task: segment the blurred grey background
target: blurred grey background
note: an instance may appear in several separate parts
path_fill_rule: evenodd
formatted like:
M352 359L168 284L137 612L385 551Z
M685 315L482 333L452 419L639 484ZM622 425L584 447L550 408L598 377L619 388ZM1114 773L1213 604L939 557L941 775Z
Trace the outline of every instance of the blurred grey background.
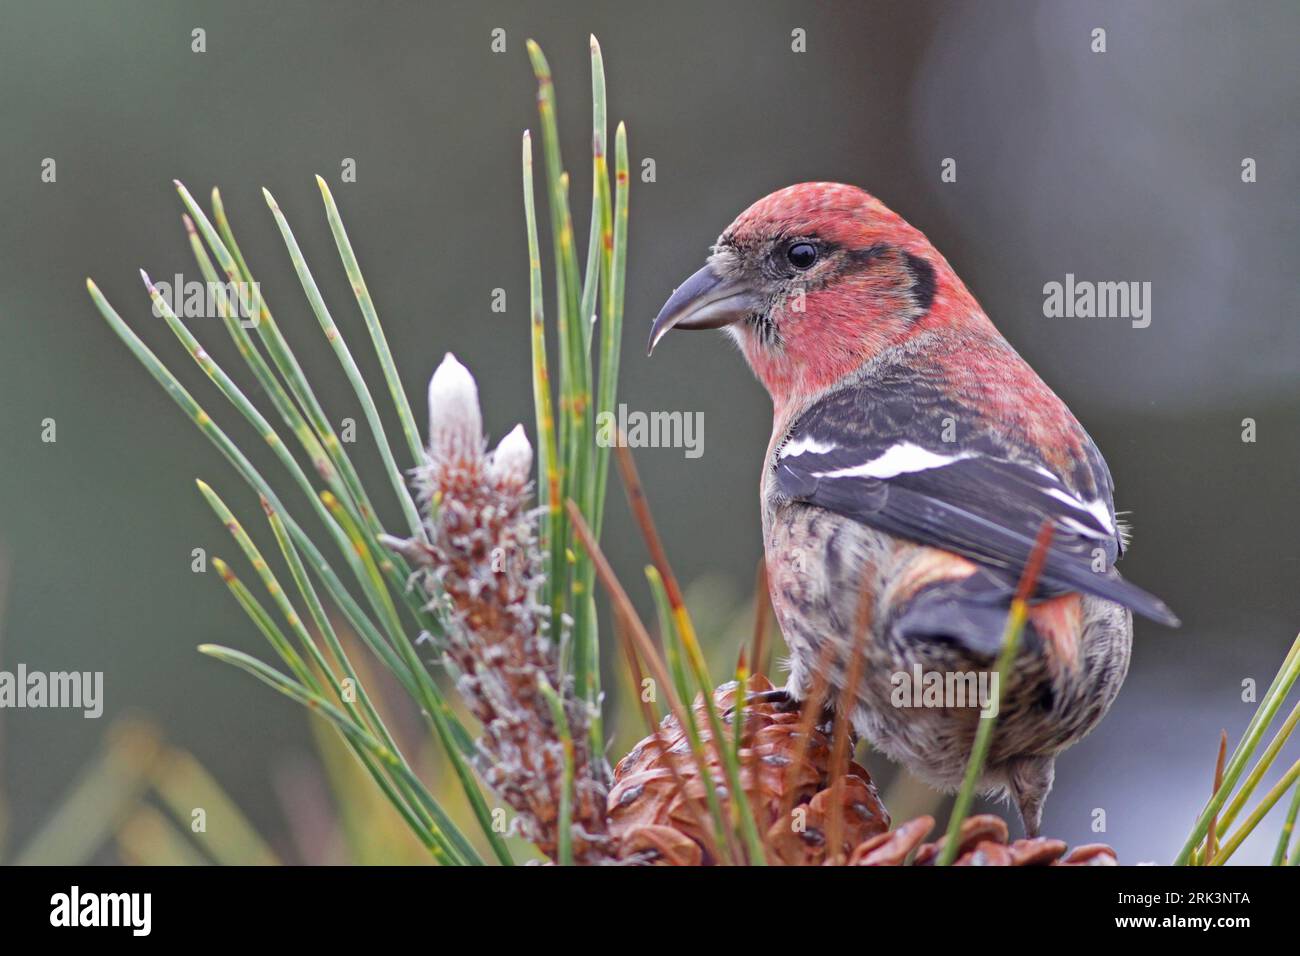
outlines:
M1208 793L1219 729L1236 739L1254 708L1240 699L1245 678L1266 687L1300 624L1300 422L1296 260L1300 245L1296 3L653 3L547 4L7 2L0 9L0 435L0 543L10 567L0 666L105 671L106 714L98 721L59 711L0 712L10 847L32 832L123 712L151 714L172 741L193 751L273 842L291 826L272 786L273 770L311 747L302 711L193 649L211 640L266 654L262 642L214 575L190 572L191 548L232 556L234 549L191 483L205 477L249 520L257 505L227 465L114 338L84 294L87 274L234 435L255 442L150 312L135 271L194 274L170 180L180 178L200 197L219 183L244 250L282 327L319 383L335 421L358 411L300 291L258 188L274 191L356 352L366 341L321 211L313 173L331 181L410 394L417 399L441 354L452 349L477 374L492 435L531 420L526 265L518 166L520 130L537 126L525 38L537 38L553 65L577 222L584 240L590 182L588 33L603 42L612 122L627 120L634 168L622 399L633 409L704 412L704 456L653 448L637 456L672 557L719 623L747 608L759 546L756 481L770 423L768 399L722 336L672 337L647 361L643 335L661 302L737 212L768 191L801 180L840 179L869 189L932 237L1011 341L1068 402L1105 452L1136 531L1125 575L1166 598L1186 623L1177 633L1139 622L1131 678L1103 726L1061 760L1044 830L1073 842L1107 841L1129 862L1171 859ZM1152 325L1139 331L1122 320L1044 318L1042 286L1065 278L1152 282ZM644 610L643 554L616 484L607 545ZM1266 860L1281 815L1276 811L1243 859ZM199 332L219 359L231 359L229 340L215 324ZM41 443L42 419L57 420L57 443ZM339 182L343 158L356 159L356 183ZM943 159L957 159L957 182L940 182ZM193 28L206 30L207 53L190 52ZM1242 183L1243 158L1257 161L1258 182ZM506 30L507 52L490 51L492 29ZM40 181L44 158L57 160L57 182ZM507 290L506 314L489 309L496 287ZM1089 830L1096 807L1107 810L1107 832ZM1090 51L1095 27L1106 29L1106 53ZM791 52L793 29L806 30L807 52ZM1241 441L1243 418L1257 422L1258 441ZM876 760L869 765L888 786L893 770ZM634 175L653 157L656 182ZM365 435L360 456L377 477Z

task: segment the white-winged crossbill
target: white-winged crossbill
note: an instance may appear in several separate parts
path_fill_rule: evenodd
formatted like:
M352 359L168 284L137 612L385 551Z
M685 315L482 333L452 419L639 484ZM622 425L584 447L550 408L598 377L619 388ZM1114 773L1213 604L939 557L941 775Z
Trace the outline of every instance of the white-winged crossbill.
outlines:
M852 725L879 749L936 787L951 792L962 780L978 723L980 706L896 707L899 674L967 675L990 672L1000 649L1011 598L1044 520L1055 530L1003 700L980 791L1014 798L1028 833L1036 835L1058 753L1088 733L1110 707L1128 670L1133 612L1172 626L1178 621L1161 601L1121 578L1113 565L1127 544L1127 532L1116 519L1111 475L1098 449L1070 411L999 333L954 271L922 233L865 191L841 184L807 183L777 191L749 207L721 234L706 264L675 291L653 324L650 348L671 328L726 328L773 399L774 424L761 478L761 508L770 597L791 654L788 692L796 701L807 695L818 661L829 661L829 685L837 690L847 680L860 599L869 609Z

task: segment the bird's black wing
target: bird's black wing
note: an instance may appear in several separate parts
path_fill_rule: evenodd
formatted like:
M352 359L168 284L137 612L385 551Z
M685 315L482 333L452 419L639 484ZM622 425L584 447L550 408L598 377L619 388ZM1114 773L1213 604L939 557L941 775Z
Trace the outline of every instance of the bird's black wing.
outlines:
M1012 587L1026 564L1043 521L1051 520L1055 530L1039 582L1042 596L1080 590L1110 600L1161 623L1176 625L1177 619L1160 600L1123 579L1113 565L1122 545L1112 503L1110 475L1091 441L1080 467L1086 480L1063 481L1029 450L973 422L971 414L947 415L922 388L911 395L891 383L889 388L858 383L824 396L797 420L771 460L777 489L782 496L830 510L882 531L964 556L1003 577ZM1075 490L1086 486L1096 497Z

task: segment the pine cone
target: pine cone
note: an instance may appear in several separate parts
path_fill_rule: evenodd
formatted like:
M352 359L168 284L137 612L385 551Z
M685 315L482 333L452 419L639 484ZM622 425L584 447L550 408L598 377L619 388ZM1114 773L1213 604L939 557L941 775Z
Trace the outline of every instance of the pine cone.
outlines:
M801 716L771 695L746 702L740 753L741 781L765 844L767 862L789 865L824 865L827 861L827 829L836 792L829 779L832 739L826 727L815 727L808 742L799 735ZM660 724L657 734L644 739L616 766L608 804L608 832L617 842L617 857L625 863L668 865L709 865L719 862L714 842L704 787L685 732L671 715ZM838 788L842 839L840 861L859 866L916 865L934 865L945 841L922 843L936 826L932 816L920 816L890 830L890 819L866 770L851 760ZM963 821L956 866L1117 865L1114 850L1099 844L1081 846L1068 853L1065 842L1047 838L1023 839L1008 843L1008 825L996 815L977 815ZM725 769L713 744L704 699L698 696L692 708L725 819L729 811ZM729 731L732 725L736 685L730 682L714 691L714 703ZM752 677L746 690L753 696L774 689L766 677Z
M997 816L985 814L970 817L963 821L959 837L959 849L953 864L959 866L1038 866L1117 865L1118 861L1112 848L1101 844L1082 845L1067 853L1067 843L1049 838L1026 838L1007 843L1008 831L1006 823ZM938 841L919 845L912 865L933 865L938 859L947 838L942 837ZM933 826L933 818L922 817L910 823L919 825L923 820L927 831ZM926 834L913 832L916 842ZM899 834L910 824L906 824L894 832ZM857 865L874 865L860 859Z
M832 741L823 728L814 728L806 747L799 734L800 714L783 708L780 701L757 699L746 702L740 752L741 783L765 843L769 862L812 866L826 861L826 832L833 794L828 777ZM685 731L671 715L660 724L658 735L645 738L615 767L615 784L609 795L609 828L619 843L619 857L625 861L678 865L712 864L717 862L703 783ZM889 818L866 769L850 761L839 792L843 857L857 845L888 830ZM702 694L693 703L694 716L708 759L708 768L726 817L729 812L725 768L714 745ZM715 690L713 702L730 732L737 686L732 682ZM750 695L774 690L768 679L756 675L746 687Z

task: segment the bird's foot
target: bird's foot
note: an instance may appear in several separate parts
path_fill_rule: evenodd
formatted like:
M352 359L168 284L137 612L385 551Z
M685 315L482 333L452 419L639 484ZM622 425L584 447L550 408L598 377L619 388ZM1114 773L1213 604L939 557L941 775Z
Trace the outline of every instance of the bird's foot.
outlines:
M798 712L801 707L801 702L794 698L785 687L770 690L750 693L746 696L746 707L758 704L772 704L775 710L783 713Z
M771 704L778 713L801 713L808 701L796 698L787 687L751 693L746 696L746 707L756 704ZM823 707L813 727L828 736L832 734L836 716L833 702ZM856 733L850 738L856 742Z

